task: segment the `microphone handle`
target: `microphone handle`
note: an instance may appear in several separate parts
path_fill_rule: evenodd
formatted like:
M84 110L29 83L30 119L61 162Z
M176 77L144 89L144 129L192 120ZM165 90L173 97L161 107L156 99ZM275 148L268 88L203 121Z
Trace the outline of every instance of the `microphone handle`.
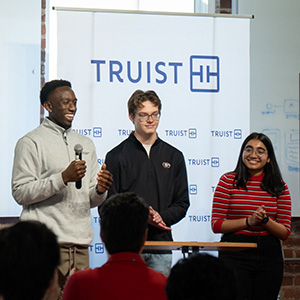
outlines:
M82 184L81 180L80 180L76 182L75 185L77 189L81 189L82 185ZM76 160L82 160L82 152L77 153L75 154L76 158Z
M75 184L77 189L81 189L82 185L82 184L81 180L77 181Z
M75 160L82 160L82 152L78 153L75 153Z

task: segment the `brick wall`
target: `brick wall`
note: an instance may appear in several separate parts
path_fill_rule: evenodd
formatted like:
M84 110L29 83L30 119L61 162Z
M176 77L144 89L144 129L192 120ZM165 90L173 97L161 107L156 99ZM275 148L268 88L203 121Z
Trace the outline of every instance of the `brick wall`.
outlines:
M226 14L231 14L231 0L215 0L215 13Z
M41 89L45 83L45 75L46 51L46 0L41 0L41 65L40 84ZM44 108L41 104L40 107L40 122L41 124L44 119Z
M283 281L280 294L280 300L300 300L300 217L294 218L292 218L292 230L290 236L287 240L283 242L283 248L285 260L284 278Z

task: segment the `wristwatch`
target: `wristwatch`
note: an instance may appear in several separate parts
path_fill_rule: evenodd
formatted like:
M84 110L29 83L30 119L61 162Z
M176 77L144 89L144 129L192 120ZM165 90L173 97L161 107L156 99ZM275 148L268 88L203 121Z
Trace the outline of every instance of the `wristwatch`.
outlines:
M267 224L269 220L269 216L267 216L263 218L261 222L263 224Z

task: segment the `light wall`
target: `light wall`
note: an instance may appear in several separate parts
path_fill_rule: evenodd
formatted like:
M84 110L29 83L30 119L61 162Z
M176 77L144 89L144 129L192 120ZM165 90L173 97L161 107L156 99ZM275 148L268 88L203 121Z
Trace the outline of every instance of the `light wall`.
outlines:
M0 28L1 32L0 47L0 73L1 107L0 114L1 158L2 166L0 174L1 199L0 212L0 216L14 216L19 215L21 208L12 198L10 186L14 147L17 140L27 132L39 125L40 111L39 100L40 78L40 43L41 21L41 0L11 0L9 1L0 1Z

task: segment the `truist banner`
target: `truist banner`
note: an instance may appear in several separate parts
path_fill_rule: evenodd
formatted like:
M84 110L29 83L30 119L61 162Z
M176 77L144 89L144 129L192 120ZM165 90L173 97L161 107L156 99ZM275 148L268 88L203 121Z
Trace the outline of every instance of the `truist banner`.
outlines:
M57 63L57 73L53 77L66 79L71 81L78 100L78 111L72 126L74 130L92 139L96 145L99 165L103 164L107 152L130 135L133 126L128 117L127 102L132 93L138 89L156 91L162 102L162 113L158 131L159 137L182 151L184 155L188 173L189 190L191 204L186 216L181 222L173 226L173 236L175 241L219 241L219 236L212 233L210 225L211 205L214 189L221 175L234 169L242 141L249 134L249 27L250 19L225 16L186 15L101 11L77 11L57 10L57 61L50 63ZM97 210L93 208L91 220L95 235L91 248L91 267L102 265L106 260L105 250L99 236L99 218ZM174 261L181 255L174 253Z

